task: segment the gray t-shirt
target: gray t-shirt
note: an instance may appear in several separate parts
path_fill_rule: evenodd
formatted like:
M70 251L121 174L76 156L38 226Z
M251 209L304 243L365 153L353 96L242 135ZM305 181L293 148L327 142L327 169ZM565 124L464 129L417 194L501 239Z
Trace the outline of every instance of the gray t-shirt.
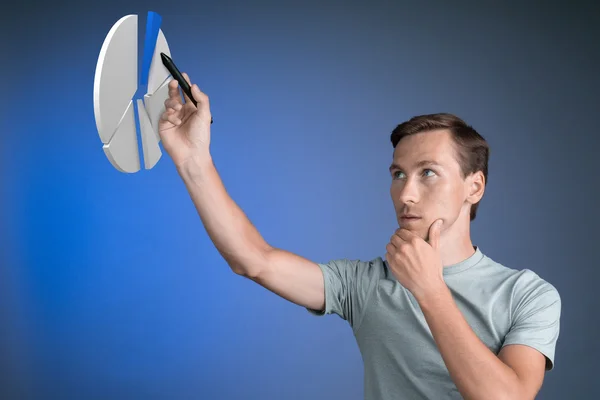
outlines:
M321 311L307 309L314 315L337 314L349 323L355 336L364 364L364 399L462 399L450 376L417 301L412 294L397 281L383 258L379 257L370 261L342 259L319 265L324 275L325 287L325 309ZM510 269L488 258L475 246L475 253L463 262L443 268L443 277L458 307L473 330L493 353L498 354L502 347L511 344L526 345L536 349L546 356L546 370L553 369L556 342L558 337L561 301L558 291L532 271Z

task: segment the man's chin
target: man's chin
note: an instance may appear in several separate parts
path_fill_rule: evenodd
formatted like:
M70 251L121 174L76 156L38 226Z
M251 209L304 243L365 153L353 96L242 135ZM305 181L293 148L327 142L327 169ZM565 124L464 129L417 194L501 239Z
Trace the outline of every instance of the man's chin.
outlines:
M425 240L427 239L429 230L426 228L424 228L422 224L405 224L407 225L400 224L400 228L404 229L416 235Z

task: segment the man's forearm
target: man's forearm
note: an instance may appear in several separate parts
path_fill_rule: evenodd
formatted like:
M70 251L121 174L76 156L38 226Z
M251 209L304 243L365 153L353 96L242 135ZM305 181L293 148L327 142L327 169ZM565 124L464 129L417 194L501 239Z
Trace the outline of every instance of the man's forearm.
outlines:
M177 167L178 172L184 182L197 211L208 234L219 252L224 258L235 273L252 276L258 272L264 262L264 256L270 247L240 208L228 194L209 154L203 154L189 160Z
M452 379L460 392L465 399L519 399L519 379L514 371L485 346L468 324L452 297L450 290L445 286L438 292L418 301Z

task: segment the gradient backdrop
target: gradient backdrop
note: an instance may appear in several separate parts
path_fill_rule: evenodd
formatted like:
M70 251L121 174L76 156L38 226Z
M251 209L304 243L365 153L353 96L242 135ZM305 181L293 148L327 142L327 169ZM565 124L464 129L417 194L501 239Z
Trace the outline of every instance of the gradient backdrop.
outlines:
M318 318L253 283L233 274L211 243L168 155L153 170L121 174L105 158L94 120L92 90L97 57L108 30L122 15L139 13L142 35L148 10L158 12L175 61L211 97L214 120L211 150L227 189L271 244L321 262L343 257L368 259L384 255L386 242L397 227L389 194L390 132L399 123L417 114L445 111L458 114L479 130L492 146L489 185L473 228L473 240L487 255L509 267L532 269L558 288L564 304L555 370L548 374L539 399L599 399L597 376L600 353L598 311L598 145L600 17L593 2L557 6L547 2L476 6L441 2L257 1L110 1L2 4L1 66L4 88L1 98L0 395L1 399L359 399L363 398L363 366L349 325L336 316Z

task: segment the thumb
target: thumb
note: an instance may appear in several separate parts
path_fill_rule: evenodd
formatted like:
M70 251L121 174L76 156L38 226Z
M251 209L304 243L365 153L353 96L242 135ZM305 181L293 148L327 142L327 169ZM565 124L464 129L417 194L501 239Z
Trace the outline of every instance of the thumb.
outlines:
M197 84L194 84L191 86L191 90L192 94L197 102L200 102L200 98L201 98L203 94Z
M188 74L184 72L181 73L182 76L190 87L190 88L193 93L192 84L190 78ZM181 91L182 93L186 104L191 102L192 98L191 100L183 89Z
M203 109L207 111L210 116L210 105L208 97L206 94L201 91L197 84L193 84L191 88L192 94L197 102L199 103L197 107L200 107L200 103L203 103ZM211 124L213 123L213 119L211 115Z
M439 247L440 235L441 231L441 227L443 223L443 219L438 219L430 226L429 233L429 243L433 248L437 250Z

